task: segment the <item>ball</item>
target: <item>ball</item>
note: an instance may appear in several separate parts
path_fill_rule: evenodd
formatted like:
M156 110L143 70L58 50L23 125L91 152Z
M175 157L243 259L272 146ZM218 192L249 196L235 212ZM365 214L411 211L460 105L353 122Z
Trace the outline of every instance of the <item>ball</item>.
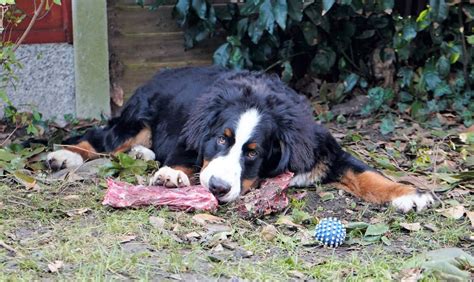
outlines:
M346 235L346 231L345 227L341 222L341 221L335 218L323 218L318 224L315 229L315 235L316 240L320 242L324 245L330 247L337 247L342 244L344 240Z

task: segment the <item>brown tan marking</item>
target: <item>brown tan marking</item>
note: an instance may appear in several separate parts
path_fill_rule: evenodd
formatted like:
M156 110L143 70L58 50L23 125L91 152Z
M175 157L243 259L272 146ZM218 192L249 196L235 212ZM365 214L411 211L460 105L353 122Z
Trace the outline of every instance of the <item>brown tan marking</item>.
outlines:
M201 171L205 169L209 164L210 161L209 160L205 160L204 158L203 163L201 169Z
M224 130L224 135L229 138L233 137L233 133L232 133L231 129L227 128Z
M259 183L258 178L253 178L249 179L243 179L242 182L241 195L243 195L247 193L251 190L257 187Z
M87 141L81 141L81 142L75 145L63 145L64 149L71 151L80 155L83 159L84 160L90 160L98 158L103 154L98 153L91 144Z
M416 189L413 187L394 182L376 172L368 171L358 174L355 173L349 169L342 177L339 183L333 183L333 185L367 201L380 204L391 201L399 197L416 193Z
M151 140L152 135L151 132L150 128L146 127L140 131L136 136L126 141L112 152L112 154L115 154L128 151L129 150L134 146L141 145L147 148L151 148L152 143Z
M252 143L247 144L247 148L251 150L255 150L257 147L257 143L254 142Z

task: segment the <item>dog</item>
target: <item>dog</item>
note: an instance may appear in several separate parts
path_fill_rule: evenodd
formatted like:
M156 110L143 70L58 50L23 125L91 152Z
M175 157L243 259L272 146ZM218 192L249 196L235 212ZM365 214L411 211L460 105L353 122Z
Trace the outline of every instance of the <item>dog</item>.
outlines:
M89 130L82 136L71 138L65 142L71 146L47 154L46 162L53 169L57 169L81 165L84 161L96 158L105 153L127 152L146 160L157 160L163 165L151 178L150 184L179 187L200 183L211 191L221 203L230 203L241 195L258 186L260 179L272 177L287 171L295 173L290 186L304 187L318 183L324 184L329 183L369 202L380 204L389 203L404 213L412 209L419 211L429 206L433 201L431 194L410 186L393 182L371 167L344 151L327 129L314 121L313 114L309 101L284 84L277 76L257 72L229 70L221 67L206 67L192 67L164 70L155 75L149 82L138 88L125 106L120 116L111 119L106 126Z

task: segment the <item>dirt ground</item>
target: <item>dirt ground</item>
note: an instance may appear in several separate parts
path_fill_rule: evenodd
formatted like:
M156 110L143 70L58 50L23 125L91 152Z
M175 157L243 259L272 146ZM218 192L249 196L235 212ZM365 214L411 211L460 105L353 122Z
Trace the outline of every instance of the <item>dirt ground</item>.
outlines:
M473 145L462 136L468 129L456 124L440 129L425 129L409 120L398 120L395 134L384 136L379 133L377 118L349 120L327 124L331 131L348 150L394 179L425 189L432 190L437 199L435 206L425 211L400 214L390 207L365 203L348 194L327 185L290 190L289 195L295 195L288 208L280 213L256 220L243 220L224 205L214 214L174 212L166 209L145 208L135 209L115 209L101 205L105 190L104 163L93 165L86 169L56 175L55 180L50 173L34 164L41 162L43 152L15 160L3 151L0 155L3 165L0 183L0 281L35 280L242 280L383 280L424 281L452 279L465 280L473 279L474 221ZM324 247L313 239L314 229L319 220L328 217L337 217L347 226L347 236L343 245L335 249ZM136 163L127 166L120 162L109 173L122 180L143 182L155 167ZM10 135L11 129L3 126L2 137L6 145L25 138L21 133ZM28 155L18 149L15 154ZM110 169L110 161L105 166Z

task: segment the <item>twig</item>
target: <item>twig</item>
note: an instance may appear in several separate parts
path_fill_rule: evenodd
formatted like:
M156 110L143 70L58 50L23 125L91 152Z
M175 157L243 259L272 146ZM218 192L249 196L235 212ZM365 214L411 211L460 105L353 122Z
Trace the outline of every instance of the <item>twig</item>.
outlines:
M23 256L21 252L20 252L14 248L5 243L4 241L0 240L0 247L2 247L7 250L11 252L17 254L15 255Z
M6 138L0 145L1 148L9 139L10 139L13 134L17 131L18 127L15 127L15 128Z
M469 62L469 58L467 50L466 40L465 37L464 32L463 15L462 17L463 10L462 12L463 5L462 0L459 4L458 11L458 18L460 26L461 39L463 48L462 47L463 63L463 72L467 87L467 90L470 91L471 87L470 88L470 83L468 83L469 79L468 68Z
M41 0L41 2L35 11L35 12L28 26L18 41L16 42L14 47L13 48L13 52L15 52L25 39L27 35L28 35L41 11L46 1L47 0Z
M99 156L108 157L111 155L109 154L100 153L88 150L78 146L72 145L60 144L56 144L61 147L77 149L77 150L89 153L95 155Z

